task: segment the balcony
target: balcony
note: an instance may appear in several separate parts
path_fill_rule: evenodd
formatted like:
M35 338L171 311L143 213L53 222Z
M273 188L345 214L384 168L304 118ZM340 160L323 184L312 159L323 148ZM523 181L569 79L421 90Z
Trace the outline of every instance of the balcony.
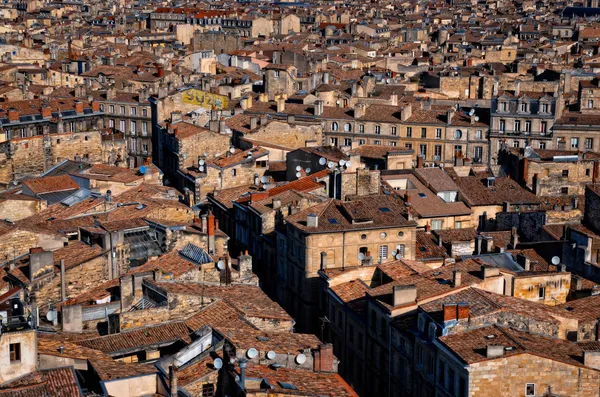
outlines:
M553 132L549 131L544 132L534 131L511 130L490 130L490 136L516 136L525 138L530 136L535 137L551 137Z

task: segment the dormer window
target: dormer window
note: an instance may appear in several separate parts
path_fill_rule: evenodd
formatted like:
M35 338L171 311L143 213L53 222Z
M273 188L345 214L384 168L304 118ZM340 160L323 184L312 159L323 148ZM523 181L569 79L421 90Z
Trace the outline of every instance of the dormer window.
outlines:
M526 113L529 111L528 107L529 109L528 103L524 102L523 101L520 105L520 110L522 113Z
M544 113L548 113L549 111L549 105L546 103L542 103L541 106L541 112Z
M507 112L508 110L508 103L503 101L503 102L500 103L500 108L502 112Z

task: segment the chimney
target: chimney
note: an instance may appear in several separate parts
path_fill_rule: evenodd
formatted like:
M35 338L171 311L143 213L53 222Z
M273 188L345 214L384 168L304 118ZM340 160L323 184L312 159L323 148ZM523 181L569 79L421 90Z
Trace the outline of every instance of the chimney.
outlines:
M201 216L201 230L203 233L207 233L207 215L205 214Z
M425 232L428 234L432 233L431 232L431 226L429 222L427 224L426 222L425 228Z
M457 320L457 305L455 304L444 304L443 307L443 319L444 323Z
M447 112L447 124L449 125L451 124L456 110L455 111L454 107L451 107Z
M92 101L91 103L91 107L93 112L99 112L100 110L100 106L99 102L95 101Z
M281 207L281 199L277 198L273 198L272 203L273 210L274 209L280 209Z
M239 274L240 278L251 277L252 275L252 256L249 255L247 250L243 252L243 254L238 259L238 266Z
M520 93L520 90L521 82L518 78L514 83L514 93L515 97L518 97Z
M8 111L8 118L9 122L18 122L19 120L19 114L14 108L10 108Z
M498 268L486 266L487 265L482 265L481 268L481 276L484 280L492 277L499 276L500 272Z
M216 223L215 216L211 213L209 213L207 221L208 247L209 253L215 253L215 233Z
M354 106L354 118L357 119L361 118L364 116L365 110L365 104L361 103L356 103Z
M260 117L260 125L263 126L267 124L268 122L268 118L266 114Z
M307 227L313 227L317 228L318 226L318 215L314 214L309 214L307 215L307 219L306 221Z
M245 381L246 373L247 359L245 358L240 358L238 361L240 369L240 373L239 378L240 378L239 383L243 391L245 391Z
M66 285L65 270L65 266L64 259L60 259L60 272L61 292L61 301L63 301L63 302L67 299L66 294Z
M326 270L327 268L327 253L325 252L321 252L321 262L320 269L322 270Z
M488 238L484 238L486 243L486 252L491 253L493 249L493 239L490 237L486 237Z
M42 117L46 119L51 118L52 116L52 109L47 105L42 105L41 112Z
M476 245L475 254L477 255L481 255L482 253L483 236L477 234L475 243Z
M314 115L317 116L321 116L324 110L324 101L320 100L318 100L314 102Z
M253 130L257 128L258 124L258 118L256 117L251 117L250 122L250 130Z
M326 343L319 345L319 371L322 372L330 372L330 373L334 372L334 367L333 345L329 343Z
M417 288L415 284L411 285L401 285L393 287L393 307L401 306L415 303L417 298Z
M155 65L156 70L157 70L156 75L159 79L160 78L164 77L164 70L163 66L157 63Z
M169 379L170 397L177 397L178 395L178 384L177 369L174 364L169 367Z
M409 104L408 104L404 106L401 111L401 120L404 121L408 120L411 117L412 113L412 106Z
M453 273L453 286L456 287L460 287L461 285L461 274L460 270L454 270Z
M398 95L396 94L391 94L390 97L390 105L393 106L398 106Z
M486 350L486 356L488 359L492 359L502 357L504 354L504 346L502 345L487 345Z
M277 112L279 113L283 113L285 110L286 105L285 102L285 98L282 96L280 96L277 100Z
M84 110L84 107L83 102L79 101L80 100L76 100L74 101L75 109L76 113L79 114L83 114Z
M116 95L116 90L114 87L109 89L106 92L106 97L109 101L114 99Z
M459 303L457 306L457 320L468 320L470 315L470 308L469 304L465 303Z

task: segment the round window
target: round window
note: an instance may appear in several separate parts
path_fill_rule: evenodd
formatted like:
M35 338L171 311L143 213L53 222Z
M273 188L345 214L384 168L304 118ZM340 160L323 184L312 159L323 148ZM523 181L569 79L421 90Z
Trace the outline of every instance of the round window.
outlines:
M455 139L461 139L462 137L462 131L460 130L456 130L454 136L455 134Z
M387 237L387 233L383 232L380 234L380 236L383 240L384 239Z
M367 235L366 234L362 234L361 236L361 240L366 240L367 239Z
M404 236L404 232L401 231L397 233L398 237L403 237Z

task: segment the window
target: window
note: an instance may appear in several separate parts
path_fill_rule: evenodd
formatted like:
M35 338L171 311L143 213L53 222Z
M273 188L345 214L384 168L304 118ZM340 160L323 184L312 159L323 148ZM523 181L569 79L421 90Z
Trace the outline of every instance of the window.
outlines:
M455 371L451 368L449 368L448 371L448 390L453 394L454 394L455 384Z
M332 132L333 131L337 131L339 127L338 128L338 124L337 122L333 122L331 125Z
M374 143L376 145L381 145L381 141L379 140L375 140Z
M530 120L527 120L525 123L525 132L531 132L531 130L532 124Z
M543 103L541 106L542 113L548 113L548 110L549 108L547 103Z
M237 173L237 170L236 169L232 169L231 172L233 177L236 177Z
M136 134L137 130L137 125L135 121L131 121L130 126L130 130L131 134Z
M514 131L516 132L520 132L521 130L521 125L520 120L515 120L514 123Z
M524 102L522 102L521 105L521 112L528 112L528 104Z
M547 122L545 121L543 121L541 122L540 131L543 135L544 134L547 132Z
M380 258L383 260L387 259L388 257L388 246L386 245L381 245L379 249Z
M585 173L586 177L589 177L591 173L591 171L588 167L588 169L586 169Z
M202 385L202 392L201 396L204 397L214 397L215 395L215 391L214 384L210 383L211 384L206 384Z
M545 297L545 287L540 287L538 293L539 300L540 299L544 299Z
M10 361L11 363L15 362L19 362L21 359L21 348L20 343L12 343L14 344L9 344L9 349Z
M256 168L266 168L268 164L269 163L265 160L260 160L262 161L256 161Z
M568 195L569 191L568 187L562 187L561 190L561 194L566 195Z
M462 131L460 130L456 130L454 134L454 138L457 139L461 139L462 137Z
M120 114L125 114L125 106L120 106Z
M142 144L142 151L145 153L147 153L149 148L148 144Z
M145 134L149 133L148 132L148 123L146 122L142 122L142 132Z
M569 175L569 170L562 170L562 176L564 177L568 177Z
M536 394L535 388L535 384L531 384L530 383L526 384L526 396L535 396Z
M476 130L475 138L478 140L479 140L483 139L483 135L482 130Z
M407 127L407 135L405 136L409 137L412 137L412 127Z
M380 134L381 132L381 126L377 125L375 127L375 134Z
M351 146L352 144L352 139L350 138L345 138L344 141L344 145L347 146Z
M579 138L573 137L575 138L571 138L571 148L573 149L577 149L579 146Z
M435 145L434 148L434 159L439 161L440 159L441 161L442 149L442 145Z
M365 144L365 140L363 139L359 139L359 145L364 145Z
M519 148L520 146L520 142L518 140L514 140L513 143L513 147L515 148Z
M126 130L126 122L125 120L121 120L120 123L120 130L121 132L125 132Z
M113 105L109 105L109 111L110 113L114 113L115 111L115 106Z
M405 148L410 149L412 149L412 143L406 143L405 146Z
M397 142L393 141L391 143L390 141L390 145L393 147L396 147L397 146Z
M480 162L482 161L483 153L483 147L481 146L475 146L474 149L474 161L476 162Z
M442 137L442 129L440 128L436 128L435 133L435 139L441 139Z
M585 149L593 149L593 138L586 138L585 141Z
M135 107L131 107L130 112L132 116L136 116L137 114L137 108Z
M338 144L338 138L330 138L330 142L331 146L337 146Z
M421 345L417 345L416 347L417 363L418 366L423 366L424 357L423 356L423 350Z
M500 132L504 132L505 130L505 124L506 126L505 120L500 120L499 123L499 130Z
M456 221L455 224L455 229L461 229L462 227L462 221Z
M588 100L587 103L587 107L589 108L593 108L594 104L593 100Z
M546 143L544 142L539 142L539 149L546 149Z
M501 111L503 112L507 112L508 110L508 103L506 102L501 102Z
M400 259L404 257L405 250L405 246L404 244L400 244L396 246L396 257L400 256L401 257L396 259Z
M280 71L276 70L274 72L274 76L275 78L279 78L280 76Z
M427 136L427 129L425 128L421 128L421 138L426 138Z
M143 108L145 109L142 109L142 116L147 117L147 109Z
M441 230L442 228L442 220L432 220L431 223L431 228L434 230Z
M424 158L426 157L427 151L427 145L421 143L419 151L421 156Z
M393 126L395 127L391 127L391 135L395 135L393 136L397 135L397 127Z
M110 128L114 128L115 126L115 120L113 119L109 119L109 126Z
M363 127L365 127L364 124L360 124L359 127L359 131L360 133L364 133L365 128Z
M344 127L344 131L347 132L351 132L352 129L351 124L347 123L345 123Z

